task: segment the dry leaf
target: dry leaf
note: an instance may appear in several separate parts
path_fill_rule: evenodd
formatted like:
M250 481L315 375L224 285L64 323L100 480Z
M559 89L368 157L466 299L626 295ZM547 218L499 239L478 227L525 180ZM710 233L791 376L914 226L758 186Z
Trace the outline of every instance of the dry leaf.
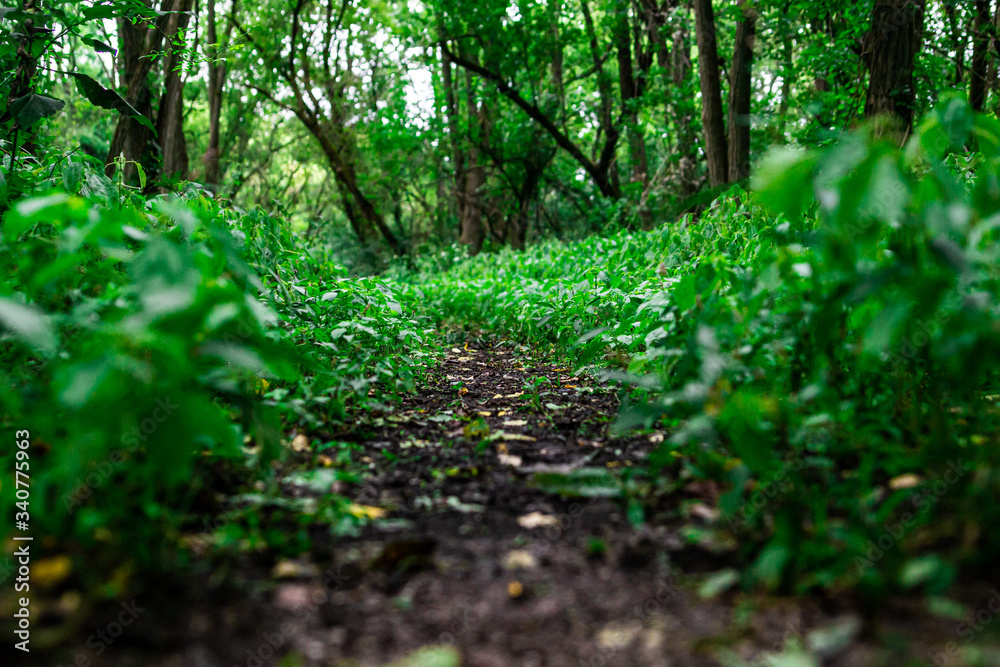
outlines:
M524 587L519 581L513 581L508 584L507 591L508 589L508 595L513 598L517 598L521 596L524 591Z
M274 579L297 579L316 575L319 571L314 564L298 560L285 559L278 562L271 570L271 577Z
M896 490L912 488L920 484L922 480L918 475L911 473L907 473L891 479L888 483L891 490Z
M303 434L298 434L293 439L291 443L291 449L296 452L301 453L310 451L309 438Z
M558 518L536 511L518 518L518 524L522 527L528 529L543 527L558 526Z
M503 465L508 465L514 467L520 467L522 464L522 457L515 455L499 454L498 457L499 462Z
M500 436L505 440L514 441L521 441L534 442L538 440L533 437L515 433L504 433Z
M507 420L503 422L503 426L523 426L527 424L527 420Z
M527 569L534 569L538 567L538 562L534 555L527 551L523 550L512 550L505 555L503 562L503 567L508 570Z

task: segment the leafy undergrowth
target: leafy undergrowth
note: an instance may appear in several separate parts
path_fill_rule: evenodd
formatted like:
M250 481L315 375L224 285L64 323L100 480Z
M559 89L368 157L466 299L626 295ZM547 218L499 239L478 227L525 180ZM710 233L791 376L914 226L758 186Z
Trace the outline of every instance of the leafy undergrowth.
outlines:
M996 269L998 256L996 179L1000 169L1000 126L994 118L974 114L956 97L928 116L903 151L863 129L824 151L776 154L758 173L754 198L736 194L719 200L696 220L646 233L625 233L566 245L542 244L522 253L504 252L457 262L444 272L400 276L430 316L555 347L581 366L617 367L628 372L609 375L631 385L636 399L618 422L622 428L664 425L672 434L647 462L658 483L644 501L652 511L673 492L678 469L687 470L720 488L715 525L691 538L710 544L738 538L745 585L789 589L860 589L875 598L892 589L918 588L936 596L948 590L958 572L983 572L1000 552L994 498L999 489L997 427L1000 414L995 368L982 362L1000 353L996 323L1000 291ZM962 147L975 144L980 152L967 154Z
M168 569L187 562L186 531L219 512L219 495L275 488L277 471L295 433L306 433L330 447L337 444L334 436L365 410L397 400L435 356L427 326L397 288L377 278L354 279L326 257L296 240L286 222L257 211L227 209L197 190L182 197L143 197L104 176L102 165L70 160L60 186L76 188L73 194L55 191L55 183L38 184L43 196L17 202L3 217L0 246L0 423L18 442L0 451L0 465L30 479L30 500L5 490L0 501L5 536L27 533L48 546L38 568L62 585L64 579L99 597L127 592L132 572ZM362 522L341 498L331 497L324 507L302 512L302 521ZM217 536L220 546L261 537L229 531ZM9 578L13 543L8 540L2 575ZM27 520L27 528L13 526L13 518ZM268 500L248 499L249 510Z

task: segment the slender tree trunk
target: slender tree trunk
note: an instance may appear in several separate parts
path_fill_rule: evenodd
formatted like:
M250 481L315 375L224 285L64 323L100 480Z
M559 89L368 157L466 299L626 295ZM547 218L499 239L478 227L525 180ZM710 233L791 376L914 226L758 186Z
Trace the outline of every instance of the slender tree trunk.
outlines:
M220 158L220 129L223 92L227 75L226 61L219 59L219 44L216 13L216 0L207 0L207 30L208 82L207 93L209 112L209 130L208 143L204 157L205 169L205 183L217 189L221 181ZM227 37L231 33L227 29Z
M459 242L468 246L470 257L478 254L481 250L485 235L483 225L482 189L486 182L486 169L478 143L488 141L488 126L485 107L481 107L477 99L475 86L470 72L466 69L466 84L468 123L470 134L470 149L468 153L468 165L465 176L461 198L460 231Z
M973 50L970 86L970 103L974 110L982 111L985 105L986 85L987 56L989 48L989 32L991 13L990 0L975 0L975 7L976 12L973 31Z
M631 162L632 181L641 183L644 187L648 181L648 162L643 134L640 127L637 106L639 94L633 63L627 10L621 9L616 20L614 35L619 69L619 85L623 117L627 119L627 132Z
M728 145L728 158L729 180L734 182L748 178L750 174L750 138L752 90L752 72L757 16L756 10L744 9L742 20L737 23L734 58L731 73L730 99L728 121L729 126Z
M864 57L870 76L864 116L871 117L882 114L891 114L900 120L905 134L912 128L915 109L914 64L922 36L925 0L876 0L873 11L871 28L865 39Z
M692 195L697 190L696 173L697 160L696 147L696 139L693 122L695 111L695 104L693 100L686 97L679 92L684 88L693 69L690 60L690 31L686 20L681 23L672 36L673 40L671 70L672 82L675 88L671 110L677 131L676 145L680 154L679 171L679 184L680 194L685 197Z
M188 177L189 167L189 160L183 128L183 118L184 100L183 96L184 82L180 69L182 62L181 57L182 41L189 22L193 0L173 0L165 32L165 38L167 42L164 63L164 92L160 100L157 121L157 131L162 158L161 176L166 179L184 179Z
M784 60L782 64L782 75L781 98L778 111L779 119L778 132L783 141L784 139L790 102L791 90L791 83L794 76L794 53L792 37L787 35L783 41L783 50Z
M120 80L125 83L127 100L135 110L148 118L152 117L152 92L148 80L154 61L154 56L159 50L169 14L163 13L153 26L123 18L118 18L119 40L119 66ZM153 133L145 126L136 121L132 116L123 114L119 118L106 161L106 170L109 176L114 172L114 160L123 155L127 161L141 162L144 154L153 138ZM137 173L133 165L126 165L124 177L130 181ZM172 0L163 0L160 12L166 12Z
M441 48L442 84L445 94L448 133L451 150L452 174L452 212L455 218L461 220L463 214L465 186L465 165L466 157L461 147L458 108L453 77L453 64L448 49ZM443 19L439 18L439 37L443 45L445 38L445 32L443 26Z
M956 8L957 0L943 0L943 6L944 12L950 34L951 42L951 48L955 55L955 60L954 64L955 70L953 82L956 86L961 85L965 79L965 57L967 42L965 38L966 34L959 24Z
M728 157L725 122L721 99L721 82L714 14L711 0L693 0L696 23L696 34L699 56L699 67L702 98L702 116L704 131L706 157L708 165L709 179L713 188L728 182Z

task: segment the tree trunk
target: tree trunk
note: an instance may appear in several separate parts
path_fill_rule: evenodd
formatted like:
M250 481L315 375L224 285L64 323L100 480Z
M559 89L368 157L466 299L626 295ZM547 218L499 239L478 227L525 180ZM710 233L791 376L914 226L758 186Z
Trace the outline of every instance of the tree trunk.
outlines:
M442 84L445 94L448 133L451 150L452 172L453 179L452 184L452 211L456 219L461 220L465 187L465 163L466 157L461 147L458 108L453 79L453 64L447 48L441 48ZM443 25L443 19L439 18L438 32L440 40L444 45L445 33Z
M648 180L648 162L643 134L639 125L637 103L639 95L637 82L634 70L629 29L628 16L625 9L621 9L616 20L614 35L616 46L619 74L619 85L623 117L626 119L631 162L631 181L641 183L644 188Z
M466 69L466 103L471 146L468 152L468 161L460 201L460 243L468 245L470 257L480 253L484 241L482 193L482 189L486 182L486 170L479 147L481 142L487 142L489 131L485 105L480 105L477 98L475 86L470 72Z
M678 93L687 82L692 70L690 58L690 32L687 21L689 14L673 33L671 72L672 82L675 88L674 97L671 110L677 131L676 144L680 153L679 172L679 188L681 196L688 197L697 190L696 173L697 158L696 149L696 140L693 122L695 111L695 102Z
M154 54L159 51L169 14L163 14L152 27L138 22L133 24L130 19L118 18L119 40L119 63L120 81L125 83L126 99L137 112L150 119L152 113L152 92L149 85L148 78L154 62ZM140 162L153 137L152 131L131 116L122 114L119 118L106 161L106 171L109 176L115 172L114 161L122 154L127 161ZM135 166L126 164L124 174L125 180L131 180L136 174ZM161 11L166 12L171 0L163 0ZM151 6L151 1L147 0L147 5Z
M725 122L721 99L721 82L713 7L711 0L693 0L696 23L696 34L699 56L699 65L705 149L711 187L716 187L728 183L728 157Z
M971 69L970 92L970 104L975 111L982 111L985 105L986 85L987 54L989 49L989 30L991 14L990 0L976 0L975 5L976 12L973 31L973 52Z
M205 169L205 184L213 187L217 190L221 180L220 161L220 128L223 91L227 74L226 62L219 59L218 35L216 15L216 0L207 0L207 40L208 72L207 99L209 110L209 130L208 143L204 157Z
M161 177L165 179L187 179L189 170L189 160L183 128L183 112L184 102L183 93L184 83L180 69L182 44L180 44L190 19L190 11L194 0L173 0L165 32L165 37L167 44L164 62L164 92L160 100L157 121L157 131L162 158Z
M755 10L749 8L744 10L742 19L737 24L734 56L731 73L730 101L728 119L729 128L728 143L728 158L729 180L734 182L746 179L750 174L750 140L752 85L752 71L756 30L757 14Z
M871 28L865 39L864 57L870 76L864 116L871 117L883 114L890 114L900 120L905 135L912 127L915 109L914 64L922 36L925 0L876 0L873 10Z

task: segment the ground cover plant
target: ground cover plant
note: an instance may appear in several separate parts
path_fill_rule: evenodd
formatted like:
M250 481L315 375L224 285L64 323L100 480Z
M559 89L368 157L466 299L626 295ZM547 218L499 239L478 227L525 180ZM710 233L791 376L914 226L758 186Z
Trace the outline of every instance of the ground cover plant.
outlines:
M991 1L743 2L552 3L437 0L421 3L203 0L20 0L0 12L0 476L0 625L11 664L162 665L977 665L997 665L997 463L1000 164L998 9Z

